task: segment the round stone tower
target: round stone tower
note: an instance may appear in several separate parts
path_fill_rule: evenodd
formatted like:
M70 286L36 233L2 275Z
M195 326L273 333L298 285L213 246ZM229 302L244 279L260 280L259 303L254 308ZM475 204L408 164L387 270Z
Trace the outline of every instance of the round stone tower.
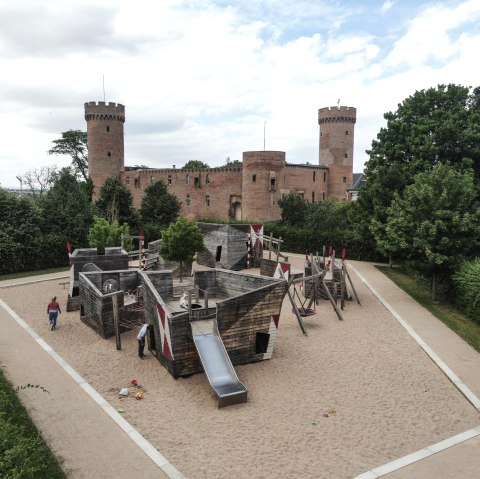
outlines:
M342 198L347 198L346 189L352 187L353 173L354 127L356 120L356 108L341 106L322 108L318 110L318 122L320 126L319 157L319 164L327 166L329 169L327 192L328 198L334 195Z
M278 205L278 201L281 197L281 190L284 188L286 163L285 158L285 152L275 151L254 151L243 153L242 176L242 219L256 221L260 222L280 218L281 210Z
M125 111L124 105L114 103L96 102L89 102L84 104L85 110L85 119L87 123L88 149L88 161L89 175L94 184L93 197L98 198L99 190L108 177L117 176L117 178L124 169L124 133Z

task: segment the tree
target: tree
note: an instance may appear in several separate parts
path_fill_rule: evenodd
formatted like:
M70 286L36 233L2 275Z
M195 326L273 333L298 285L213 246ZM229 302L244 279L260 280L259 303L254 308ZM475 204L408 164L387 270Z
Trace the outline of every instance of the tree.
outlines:
M42 210L42 232L60 235L65 239L65 244L68 240L74 247L85 247L87 244L87 232L93 222L93 207L89 199L86 189L86 183L78 181L76 177L69 168L63 168L59 173L53 185L39 200L39 205Z
M107 179L101 188L99 193L99 197L95 204L100 215L106 219L110 224L116 220L121 224L128 223L132 228L137 226L138 221L136 213L133 207L133 196L126 186L122 183L118 177L112 177Z
M334 200L330 199L329 200L323 201L309 205L305 217L305 226L309 229L319 231L329 231L332 235L334 237L337 231L348 227L348 223L347 218L342 209L342 204Z
M55 146L48 151L48 154L63 155L67 155L71 157L72 161L72 167L76 175L81 177L86 181L88 178L88 158L87 133L80 130L69 130L62 133L62 138L53 141Z
M35 197L38 194L40 197L53 183L55 179L58 174L58 167L54 166L43 166L37 169L33 169L29 170L22 175L22 180L28 187L32 192Z
M177 218L181 208L181 203L176 196L168 192L167 185L161 180L159 180L145 188L145 195L142 200L139 212L141 223L147 235L147 240L154 240L160 238L160 235L155 238L150 236L157 234L161 230L165 228Z
M366 222L373 219L381 223L386 220L386 210L397 192L401 196L406 187L413 183L416 174L432 169L437 163L448 163L457 170L464 170L474 165L477 183L480 179L480 88L471 88L450 84L416 92L399 104L396 113L388 112L384 116L387 121L386 127L382 128L373 142L371 150L367 151L370 157L365 168L367 180L366 185L359 191L359 200Z
M192 170L199 170L208 169L209 165L201 161L197 160L189 160L183 167L183 169Z
M227 157L225 166L228 167L233 168L237 168L242 167L243 164L242 161L238 160L231 160L230 157Z
M387 220L385 225L374 219L373 230L380 248L387 252L401 253L405 258L414 260L425 268L432 277L432 299L437 300L437 285L439 276L449 274L462 259L470 256L480 247L480 213L473 170L459 171L450 165L439 163L432 170L417 174L412 184L406 187L403 195L396 193L390 207L387 208Z
M301 228L305 225L305 219L308 207L308 202L301 196L293 192L291 192L279 200L278 204L281 209L281 222L286 225Z
M116 219L111 224L105 219L100 217L96 217L93 226L89 229L88 238L89 246L92 247L97 248L99 254L104 254L106 247L113 247L121 245L122 234L126 237L128 244L124 244L124 249L129 250L131 246L131 242L128 238L130 234L128 225L126 224L120 225Z
M162 242L160 248L160 253L164 258L168 260L180 262L180 280L182 283L183 271L183 263L192 261L196 252L201 252L204 248L203 235L196 226L195 222L187 220L185 217L181 216L162 233Z

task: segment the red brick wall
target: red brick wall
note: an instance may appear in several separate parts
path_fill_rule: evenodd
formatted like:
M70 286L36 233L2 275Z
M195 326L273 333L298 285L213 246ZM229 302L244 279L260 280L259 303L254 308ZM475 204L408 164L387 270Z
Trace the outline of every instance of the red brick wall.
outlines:
M241 168L226 168L213 168L206 170L189 171L181 169L167 169L132 171L125 171L122 175L122 180L128 187L134 198L134 207L139 208L144 194L144 189L151 183L160 179L168 186L168 191L176 196L182 203L181 213L190 219L213 218L224 220L230 219L231 204L241 196ZM187 195L190 195L190 206L187 206ZM210 205L207 206L207 195L210 199ZM185 182L188 174L190 183ZM169 176L172 181L169 185Z
M303 166L290 164L286 166L285 173L285 190L281 192L287 194L290 192L295 192L302 195L309 202L318 202L327 198L329 172L326 167L316 166Z

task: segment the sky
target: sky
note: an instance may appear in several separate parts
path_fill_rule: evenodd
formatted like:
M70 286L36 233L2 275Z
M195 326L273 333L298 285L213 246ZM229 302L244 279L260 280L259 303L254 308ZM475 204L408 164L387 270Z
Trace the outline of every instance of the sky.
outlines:
M355 130L354 172L361 172L368 157L366 152L385 122L384 115L416 91L450 83L479 87L480 0L398 1L312 0L230 0L23 0L19 2L0 0L0 187L19 187L18 175L48 165L68 166L70 158L46 154L64 130L85 129L84 102L105 100L125 105L125 164L159 168L184 165L188 160L200 160L212 167L224 165L227 158L240 161L245 150L285 150L287 162L318 164L319 125L318 108L340 105L358 108Z

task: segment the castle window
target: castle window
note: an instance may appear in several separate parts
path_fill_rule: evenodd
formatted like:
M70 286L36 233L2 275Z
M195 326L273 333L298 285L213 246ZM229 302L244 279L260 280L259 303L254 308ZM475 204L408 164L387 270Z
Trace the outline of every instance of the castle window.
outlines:
M323 181L326 182L326 179L327 175L325 171L324 174Z
M150 182L152 185L155 181L155 177L151 176L150 178Z
M316 173L314 170L313 175L313 182L315 182L316 178Z
M311 199L312 205L315 201L315 194L313 191L311 195Z
M200 179L199 177L195 177L194 180L194 184L195 188L199 188L200 186Z
M191 205L190 195L188 193L186 196L186 206L188 207L192 206Z
M172 183L172 176L170 175L168 175L167 182L168 185L171 185Z
M252 182L255 183L256 181L256 175L254 175L256 174L252 175Z
M106 128L107 133L108 132L110 131L110 127L108 125Z
M347 129L345 132L345 135L349 135L349 133Z
M126 178L126 185L129 185L130 183L130 179L128 175Z
M185 184L189 184L190 182L190 176L187 174L185 178Z
M347 178L345 177L343 177L343 183L346 183L347 182Z
M325 200L325 192L323 192L322 195L322 199Z
M205 200L205 205L208 209L210 206L210 196L208 195L206 195Z
M109 150L107 153L108 158L109 157L111 157L111 153Z
M348 153L345 153L344 157L345 155L345 158L348 158Z
M205 181L206 184L210 183L210 175L208 174L206 174Z
M270 191L271 191L276 189L276 178L270 178Z
M135 188L139 188L140 186L140 180L139 178L135 178L134 180L134 184Z

